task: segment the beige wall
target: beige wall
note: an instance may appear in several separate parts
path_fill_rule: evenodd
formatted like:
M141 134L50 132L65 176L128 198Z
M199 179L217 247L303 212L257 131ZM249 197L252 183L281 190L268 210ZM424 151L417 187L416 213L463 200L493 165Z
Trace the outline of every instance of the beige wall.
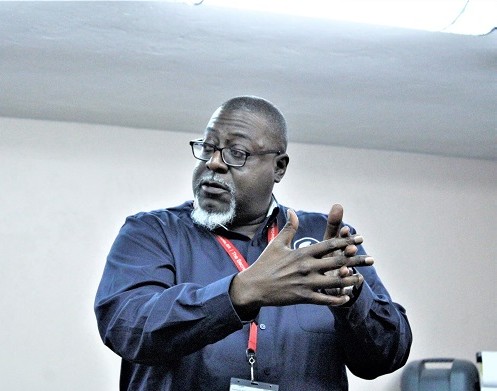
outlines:
M138 211L175 205L190 197L190 173L194 163L186 141L199 135L170 132L0 118L0 242L2 321L0 359L2 367L2 387L9 390L117 390L119 359L100 343L92 310L93 299L107 252L125 216ZM288 173L275 192L279 201L294 208L327 212L332 203L339 202L344 206L346 218L365 238L365 247L376 260L376 267L395 300L406 306L415 333L411 360L426 357L457 357L474 361L475 351L497 349L496 263L497 245L497 162L442 158L422 155L349 149L291 143L289 150L291 160ZM372 381L351 378L351 391L393 391L399 389L400 372Z

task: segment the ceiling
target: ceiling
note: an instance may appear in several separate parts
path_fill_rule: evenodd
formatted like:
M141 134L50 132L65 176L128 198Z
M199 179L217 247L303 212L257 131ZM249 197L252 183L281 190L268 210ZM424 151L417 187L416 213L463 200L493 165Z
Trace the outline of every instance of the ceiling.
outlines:
M73 2L2 2L0 6L0 116L103 124L184 132L201 132L214 109L225 100L235 95L250 94L262 96L276 104L287 117L291 141L359 148L404 151L497 161L497 31L484 36L467 36L356 24L316 19L165 2Z

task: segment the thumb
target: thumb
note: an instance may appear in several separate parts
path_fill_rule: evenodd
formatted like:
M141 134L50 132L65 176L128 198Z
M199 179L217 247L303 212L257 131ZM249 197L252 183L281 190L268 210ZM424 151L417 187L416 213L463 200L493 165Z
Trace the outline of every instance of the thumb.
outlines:
M277 237L289 248L298 228L299 222L298 218L294 210L288 208L287 213L287 221L285 225L278 235Z

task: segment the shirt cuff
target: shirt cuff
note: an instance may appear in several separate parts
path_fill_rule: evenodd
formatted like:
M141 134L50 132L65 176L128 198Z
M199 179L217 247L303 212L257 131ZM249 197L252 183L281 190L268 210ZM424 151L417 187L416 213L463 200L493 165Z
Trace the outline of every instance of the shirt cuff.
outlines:
M355 293L355 297L344 305L336 307L333 307L335 314L346 319L349 324L353 325L357 325L361 323L366 319L374 301L374 294L369 285L364 281L359 289Z

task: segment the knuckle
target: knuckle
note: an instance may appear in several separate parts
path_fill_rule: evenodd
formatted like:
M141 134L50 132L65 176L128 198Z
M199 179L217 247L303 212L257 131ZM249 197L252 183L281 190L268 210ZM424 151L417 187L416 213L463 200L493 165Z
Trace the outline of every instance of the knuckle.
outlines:
M308 302L312 301L313 297L313 292L308 290L303 290L301 293L301 297L304 302Z
M342 254L338 256L336 261L336 265L340 267L347 265L349 260L347 257Z
M296 233L296 228L290 223L292 222L287 222L280 233L280 235L285 233L289 234Z
M356 277L354 276L347 276L349 277L340 278L337 280L337 284L335 285L343 289L352 286L356 281Z
M312 268L310 260L307 258L305 258L300 261L297 266L297 270L300 275L306 276L310 274L312 270Z
M350 262L347 264L350 266L362 266L365 264L364 257L360 256L353 256L355 257L350 257Z
M330 251L336 250L337 246L337 244L336 246L337 240L334 238L330 238L332 239L328 239L322 242L321 241L323 248L324 246L323 250L327 252L332 252Z

